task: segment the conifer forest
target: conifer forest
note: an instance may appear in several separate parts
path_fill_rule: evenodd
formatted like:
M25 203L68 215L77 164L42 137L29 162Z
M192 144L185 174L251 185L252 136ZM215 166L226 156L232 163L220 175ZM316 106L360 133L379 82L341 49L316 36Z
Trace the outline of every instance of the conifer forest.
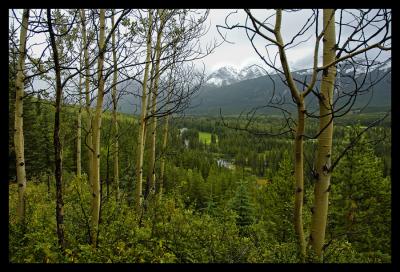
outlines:
M8 44L8 159L8 254L10 263L392 263L391 128L391 81L392 11L388 9L253 9L230 10L198 9L9 9Z

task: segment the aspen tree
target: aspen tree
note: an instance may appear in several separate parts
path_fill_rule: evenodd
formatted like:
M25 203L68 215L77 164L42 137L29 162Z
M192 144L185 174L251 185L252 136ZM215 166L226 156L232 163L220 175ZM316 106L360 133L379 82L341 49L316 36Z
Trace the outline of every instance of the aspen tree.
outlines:
M80 74L79 79L79 84L78 88L79 92L79 106L77 120L77 141L76 160L77 166L76 164L77 172L77 177L80 178L81 176L81 136L82 116L82 103L81 105L82 97L82 77Z
M113 81L112 96L113 106L112 119L114 131L114 142L113 159L114 165L113 163L114 181L116 188L116 198L118 202L120 197L119 178L119 160L118 162L119 146L118 140L119 136L118 134L117 111L117 91L116 87L117 81L117 63L115 43L115 30L112 34L112 44L113 62L114 68L113 77ZM114 18L114 10L112 10L112 18L111 16L112 23L112 27L116 26L115 25Z
M91 242L93 246L97 246L97 239L100 210L100 138L102 115L102 109L104 93L104 81L103 74L104 56L105 34L105 9L100 9L100 15L99 52L97 72L98 72L98 90L96 107L92 125L93 131L92 140L94 157L93 158L91 181L92 189L91 214Z
M147 96L146 109L145 125L144 130L144 147L146 144L147 138L147 134L149 123L148 121L150 117L151 111L151 106L152 106L151 102L152 96L150 95ZM151 61L150 76L149 74L150 81L148 85L148 93L151 94L152 94L152 89L154 86L154 81L155 77L154 76L155 70L154 59L154 55L152 55L151 57Z
M141 111L139 127L137 151L136 179L135 194L135 207L137 212L139 212L141 207L143 198L142 191L143 167L144 144L145 122L147 106L147 84L149 71L151 52L152 20L152 12L153 11L149 10L148 25L148 31L146 37L147 41L146 42L147 49L146 56L146 61L142 88Z
M156 53L155 60L156 62L154 80L154 85L152 88L152 95L151 116L152 114L151 121L151 136L150 155L150 159L148 176L149 180L149 193L153 194L155 190L155 169L156 137L157 121L157 117L155 116L157 104L158 86L160 75L160 68L161 46L161 40L165 23L164 10L159 10L157 12L160 16L160 25L157 34L156 48L155 49Z
M318 56L319 44L323 34L323 31L317 36L314 48L313 65L313 70L310 82L306 86L305 90L301 92L297 88L288 64L285 48L281 33L282 10L276 10L276 16L275 29L273 30L278 48L283 71L288 84L289 89L293 98L297 105L297 125L295 133L294 146L294 165L295 187L295 196L294 219L295 232L298 237L299 246L302 258L304 260L306 253L306 245L304 233L303 222L304 184L304 144L305 122L305 112L306 114L305 100L306 96L310 93L316 83L317 75Z
M149 95L153 93L152 89L154 88L154 83L155 75L154 77L155 69L154 60L155 56L153 55L152 54L151 61L151 69L149 77L150 78L149 89L147 99L147 105L145 121L144 134L143 139L144 137L144 141L143 144L145 148L146 146L148 136L147 133L150 129L149 127L151 124L149 121L151 113L152 103L151 104L152 99L152 95ZM147 176L146 177L146 186L143 193L144 193L143 198L146 199L149 193L150 185L151 168L149 165L149 171Z
M303 141L305 125L304 121L305 107L304 97L297 89L290 71L284 47L284 43L281 34L282 10L277 10L276 15L276 22L274 31L275 33L276 41L278 44L279 54L283 70L288 83L291 94L297 104L297 125L294 142L295 167L294 171L295 181L295 198L294 219L295 231L298 237L299 246L302 256L304 257L306 253L306 247L304 234L302 213L304 192L304 160L303 147L304 141Z
M87 114L87 136L85 137L88 154L88 178L90 182L91 180L90 176L92 172L91 168L92 168L93 161L92 138L92 123L91 118L92 120L90 105L90 88L89 83L90 79L89 77L90 73L89 68L88 43L87 38L85 10L81 8L80 12L82 32L82 39L84 59L85 75L85 100L86 104L85 106Z
M320 116L319 121L319 128L321 132L318 138L317 157L316 167L317 177L314 190L314 201L311 228L310 242L314 250L318 257L322 258L322 253L325 235L325 231L327 222L328 201L331 173L330 169L331 163L332 142L333 132L333 118L332 114L333 108L332 104L333 100L333 93L336 74L336 68L334 64L323 71L320 94L319 101ZM323 23L326 29L323 40L323 66L327 65L335 61L335 18L333 9L323 9Z
M52 50L53 52L54 66L56 78L56 97L55 110L54 133L54 140L55 162L55 169L56 191L56 217L57 229L58 243L62 251L65 247L64 230L64 206L62 188L63 190L62 171L62 149L60 135L60 118L62 98L61 70L59 59L58 51L52 24L51 19L51 13L50 9L47 9L47 21L49 29L50 39Z
M288 86L292 97L297 106L297 124L295 136L295 173L296 186L294 220L296 233L298 237L303 260L306 252L302 223L303 183L304 179L303 160L304 125L306 110L304 99L314 88L319 71L323 71L320 92L316 95L319 100L319 132L314 138L318 138L317 167L315 175L316 181L314 189L314 206L312 210L311 231L309 243L320 258L324 247L324 239L327 222L328 201L331 174L340 159L350 147L345 148L341 155L331 164L331 159L334 111L333 106L333 94L336 71L335 65L375 48L386 51L391 50L391 37L390 33L391 13L385 10L378 10L374 16L367 16L371 11L360 10L360 16L351 13L358 23L353 27L353 32L347 33L348 37L339 46L340 36L336 45L334 10L323 10L323 29L318 35L318 11L314 12L301 29L292 39L290 43L283 43L280 29L282 14L281 10L276 10L276 17L275 28L271 28L270 24L256 18L249 10L244 9L251 22L244 25L237 24L222 26L217 26L226 29L245 28L247 36L256 52L266 64L276 72L284 74L284 84ZM295 39L305 34L304 29L308 28L311 18L315 17L314 23L316 27L316 37L314 49L314 63L310 82L296 80L298 84L303 84L303 92L298 91L295 82L291 75L285 51L290 48ZM254 40L256 34L270 43L265 46L274 45L278 47L280 60L282 67L278 67L274 59L264 57L256 47ZM323 66L318 68L318 50L321 39L323 39ZM343 26L349 26L347 22L342 22L342 15L340 21L336 22L342 30ZM376 59L368 61L368 56L365 55L367 59L367 66L372 68ZM346 113L343 107L335 110L342 116ZM359 85L349 97L354 97L361 88ZM373 29L370 34L366 35L369 31L365 30L368 25ZM382 78L377 79L369 85L372 86ZM351 102L346 112L349 112L353 104ZM314 117L313 114L307 113L308 117ZM344 35L344 31L340 31L339 36ZM376 23L381 24L380 28L376 27ZM342 52L347 55L341 56ZM244 130L252 131L246 128Z
M22 24L20 34L19 54L16 80L15 84L16 88L15 111L14 138L14 142L16 158L16 174L18 186L18 195L17 214L18 222L23 223L25 218L25 200L26 178L25 164L24 147L23 120L23 107L24 85L24 73L25 65L27 32L29 16L29 9L23 9Z
M303 224L304 181L304 145L305 123L305 118L306 110L305 99L311 92L317 80L318 56L319 44L323 34L323 30L316 38L314 47L313 66L311 78L308 84L304 84L305 88L301 91L297 87L290 68L286 53L287 47L283 40L281 32L282 16L282 9L276 10L275 19L275 27L271 28L255 18L249 9L245 10L254 28L255 29L245 28L257 34L278 48L279 57L282 68L277 70L275 63L269 63L264 57L263 61L276 71L283 74L291 95L297 107L297 124L294 137L294 165L295 187L294 220L295 231L298 238L298 244L303 261L306 254L306 245ZM225 28L231 29L245 26L237 25ZM254 35L251 40L254 49L260 54L255 47L253 43ZM269 36L263 33L261 29L269 33Z

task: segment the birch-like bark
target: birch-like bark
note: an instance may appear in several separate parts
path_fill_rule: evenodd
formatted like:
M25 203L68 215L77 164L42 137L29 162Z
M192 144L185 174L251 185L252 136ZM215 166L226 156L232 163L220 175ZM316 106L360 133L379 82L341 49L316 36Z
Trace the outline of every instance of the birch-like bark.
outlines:
M100 20L99 47L98 70L97 68L98 76L98 90L96 107L92 125L93 131L92 140L94 156L93 159L91 180L92 188L91 217L91 242L94 247L97 246L97 238L100 210L100 139L102 115L102 109L104 93L104 81L103 72L104 56L105 28L105 9L100 9Z
M279 55L286 79L292 96L296 102L298 111L297 122L297 128L295 138L295 156L294 160L295 168L295 196L294 219L295 232L298 238L299 248L303 261L307 250L306 249L303 226L303 215L302 211L304 192L304 168L303 139L305 127L305 122L304 118L305 112L304 97L307 93L301 95L296 86L289 67L283 41L281 34L282 10L277 10L276 14L275 35L279 50Z
M19 55L15 85L16 89L15 110L14 137L14 141L16 160L16 174L18 186L17 219L19 223L24 223L25 217L25 200L26 178L24 148L23 119L23 106L24 86L24 82L25 74L24 76L26 52L26 42L29 14L29 9L24 9L23 11L22 24L20 34Z
M336 68L334 65L323 71L319 101L320 112L319 127L321 133L318 138L317 157L316 167L317 177L315 184L313 212L312 216L310 242L315 253L320 259L323 254L323 248L327 221L328 201L331 174L330 169L332 153L332 140L333 132L332 107L334 84L336 73ZM323 22L326 29L323 40L323 64L324 66L335 61L335 18L333 9L324 9L323 14Z
M81 139L82 113L82 107L81 103L82 97L82 77L80 74L79 81L79 87L78 85L79 93L79 106L77 120L77 141L76 160L77 166L76 164L77 172L77 177L80 178L81 176Z
M163 134L162 145L162 153L160 167L160 177L158 181L158 186L156 186L156 193L160 195L160 197L162 196L164 183L165 164L166 156L166 152L168 139L169 119L169 114L167 114L164 118ZM168 96L167 101L171 100L170 99L171 91L171 83L169 85ZM171 82L171 78L172 76L171 74L170 81Z
M149 11L147 39L146 43L147 45L146 60L144 76L142 89L141 110L140 122L139 126L137 156L136 175L135 200L135 207L137 212L139 212L142 204L143 196L142 190L143 168L144 142L145 122L147 106L147 84L149 71L151 52L151 46L152 20L152 10Z
M303 215L302 213L303 209L304 187L304 142L305 120L304 121L305 113L305 108L304 101L305 100L301 99L298 105L298 111L297 128L295 138L295 169L294 171L296 187L295 190L295 199L294 220L295 230L298 238L301 255L304 260L306 253L306 245L303 227Z
M146 115L144 125L144 137L143 135L144 140L143 145L145 149L147 142L148 139L147 132L152 129L150 128L151 124L150 119L152 105L151 101L152 101L152 90L154 87L154 79L155 79L154 75L155 71L154 58L152 58L151 65L152 65L150 71L150 80L148 93L150 94L147 97L147 104ZM144 189L143 195L143 199L146 199L149 193L150 184L150 180L149 179L151 175L151 171L146 177L146 185ZM150 165L149 168L150 170Z
M91 176L92 170L91 170L93 162L92 138L92 118L90 104L91 106L90 99L90 87L89 83L90 79L89 62L88 51L88 47L86 27L86 20L85 11L81 8L80 12L82 28L82 38L84 58L85 72L85 97L87 117L87 134L85 138L86 139L86 143L88 155L88 180L91 181Z
M150 157L149 170L148 175L150 183L149 186L149 194L151 195L155 193L155 168L156 146L156 137L157 121L157 117L155 116L157 104L158 86L160 75L160 68L161 46L161 39L163 31L164 23L164 10L157 11L160 15L160 26L159 30L157 34L156 49L155 47L156 53L155 57L156 61L155 74L154 85L152 89L152 100L151 115L152 113L151 122L151 136Z
M119 136L118 134L119 132L117 120L117 90L116 86L117 80L117 63L115 43L115 30L112 34L112 42L113 60L114 70L113 77L113 81L112 96L113 106L112 119L114 131L114 139L113 162L114 162L113 167L114 181L116 188L116 198L118 202L120 198L119 177L119 144L118 140ZM114 11L113 9L112 18L112 28L115 24L114 19Z
M149 125L149 116L151 113L151 106L152 106L151 102L152 96L150 95L147 96L146 116L145 120L144 137L145 143L147 139L147 133ZM151 94L152 94L152 89L154 86L154 78L155 68L154 63L152 58L150 72L149 79L150 77L150 83L148 84L149 88L148 93Z

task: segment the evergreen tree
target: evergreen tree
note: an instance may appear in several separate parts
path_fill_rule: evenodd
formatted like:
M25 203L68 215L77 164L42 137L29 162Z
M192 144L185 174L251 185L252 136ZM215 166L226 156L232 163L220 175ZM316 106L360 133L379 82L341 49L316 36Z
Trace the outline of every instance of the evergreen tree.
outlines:
M240 181L239 186L238 186L234 197L232 200L231 204L231 208L238 214L237 223L240 227L244 227L250 225L254 222L254 207L252 203L251 197L249 193L248 186L249 186L248 182L241 180Z
M329 226L332 238L340 237L344 237L355 246L356 250L364 252L379 251L390 254L391 252L391 186L390 177L384 177L383 172L383 161L374 154L373 147L366 136L363 139L346 154L339 163L337 169L334 173L332 187L332 198L331 202L332 208L330 215L332 221ZM353 132L356 133L357 129Z

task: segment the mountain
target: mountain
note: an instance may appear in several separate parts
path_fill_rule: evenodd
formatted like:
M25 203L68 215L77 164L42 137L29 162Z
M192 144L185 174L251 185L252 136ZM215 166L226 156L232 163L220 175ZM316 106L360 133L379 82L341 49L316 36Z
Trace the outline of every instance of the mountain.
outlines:
M296 109L291 97L288 87L283 84L278 74L267 76L260 71L261 77L252 71L246 80L246 76L240 77L240 72L233 73L234 69L224 67L211 74L208 78L207 83L192 100L191 107L187 111L188 114L210 115L218 115L221 108L222 114L236 114L245 113L258 106L260 112L270 114L281 114L281 110L271 107L266 107L269 101L276 106L276 103L284 103L283 108L292 112ZM391 105L391 62L387 62L372 71L368 71L366 78L365 75L366 70L359 68L355 69L348 66L339 67L340 81L340 87L336 90L334 99L335 103L334 107L337 109L346 105L349 101L354 102L352 108L355 109L361 108L368 104L367 110L372 111L388 109ZM303 69L292 73L293 77L303 82L305 78L310 81L312 69ZM318 110L318 101L314 94L310 94L306 100L306 104L309 110ZM364 87L360 89L356 96L351 97L350 93L358 86L368 86L371 81L381 77L388 72L388 74L381 80L372 87L368 89ZM354 73L357 80L353 81ZM215 84L215 82L222 82L222 84ZM227 74L228 78L222 77ZM230 71L230 73L225 73L225 71ZM300 83L297 87L301 88Z
M216 86L226 86L235 83L239 81L238 74L237 70L233 67L227 66L228 67L223 67L219 69L212 73L207 77L206 82L207 85Z
M269 103L283 103L286 110L294 112L296 108L288 89L277 74L267 76L261 68L254 65L238 70L232 67L223 67L210 74L206 79L206 83L192 99L190 107L186 110L186 114L201 115L218 115L221 107L222 114L233 115L247 112L255 107L259 107L259 112L267 114L282 114L280 110L272 107L265 107ZM368 90L361 89L356 97L351 98L352 108L357 109L369 104L366 110L371 111L381 111L390 108L391 104L391 62L389 61L372 71L368 71L365 82L363 86L367 86L369 79L373 81L388 72L384 78ZM360 86L365 77L365 69L343 66L338 68L338 77L340 77L340 87L335 92L335 108L339 108L349 102L350 97L347 93L352 93L356 85ZM123 113L140 114L140 102L141 86L136 82L129 82L122 88L130 92L120 98L118 109ZM309 82L311 75L312 69L304 69L293 72L293 77L303 82L305 78ZM318 101L314 94L310 94L306 100L308 110L318 110ZM104 106L111 104L111 94L106 94ZM353 82L354 73L356 78Z
M219 87L223 86L227 86L241 81L246 80L257 78L266 75L266 74L262 69L255 65L249 65L239 70L231 66L228 66L220 68L209 75L206 80L206 85Z

